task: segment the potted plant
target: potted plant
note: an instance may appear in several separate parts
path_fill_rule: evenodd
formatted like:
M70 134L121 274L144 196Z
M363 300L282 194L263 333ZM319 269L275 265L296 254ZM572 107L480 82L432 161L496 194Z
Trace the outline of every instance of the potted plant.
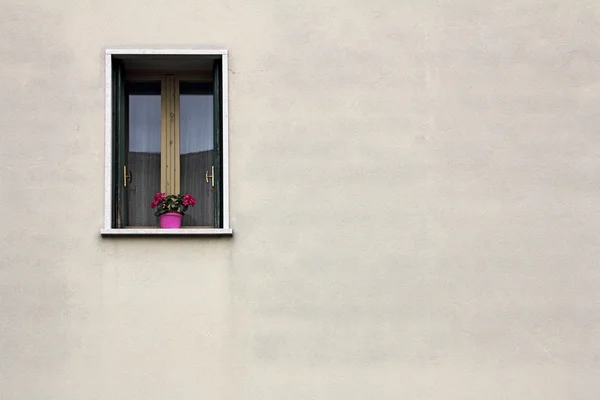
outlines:
M160 221L160 228L168 228L177 229L181 227L182 218L189 206L195 206L195 198L188 194L184 195L180 194L174 195L167 195L164 193L155 193L154 200L151 204L152 209L156 208L155 215L159 217Z

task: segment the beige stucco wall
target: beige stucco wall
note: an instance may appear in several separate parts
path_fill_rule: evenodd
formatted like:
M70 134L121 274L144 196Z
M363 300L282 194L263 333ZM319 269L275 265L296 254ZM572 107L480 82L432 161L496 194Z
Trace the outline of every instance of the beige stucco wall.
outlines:
M600 397L600 211L600 4L591 0L321 1L90 0L0 1L0 196L3 220L0 247L0 400L326 399L469 399L586 400ZM230 50L231 214L234 238L102 238L104 163L104 49L108 47L210 47Z

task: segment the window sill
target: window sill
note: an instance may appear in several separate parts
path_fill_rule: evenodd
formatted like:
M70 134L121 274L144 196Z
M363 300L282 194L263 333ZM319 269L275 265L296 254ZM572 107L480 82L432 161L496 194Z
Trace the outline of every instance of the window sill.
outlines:
M232 229L198 228L165 229L153 228L139 228L137 229L101 229L100 233L103 236L171 236L176 235L183 236L232 236L233 232Z

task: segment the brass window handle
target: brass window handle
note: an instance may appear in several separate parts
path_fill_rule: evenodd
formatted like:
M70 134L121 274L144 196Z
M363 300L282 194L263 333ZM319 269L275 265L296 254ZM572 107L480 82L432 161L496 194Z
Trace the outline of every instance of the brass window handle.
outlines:
M129 183L132 183L133 176L131 171L127 172L127 168L124 164L123 171L124 183L124 187L127 187L127 179L129 179Z
M205 174L206 182L207 183L208 183L210 178L211 180L211 186L214 187L214 166L212 166L211 169L211 176L207 170Z

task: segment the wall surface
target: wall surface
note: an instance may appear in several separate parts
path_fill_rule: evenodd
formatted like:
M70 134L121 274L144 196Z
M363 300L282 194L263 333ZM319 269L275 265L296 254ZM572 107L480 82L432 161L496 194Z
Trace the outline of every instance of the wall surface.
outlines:
M0 246L0 400L80 400L295 399L596 400L600 395L600 37L600 2L589 0L420 0L209 1L205 0L84 0L22 1L0 0L0 201L4 210ZM113 47L226 48L230 53L231 218L233 238L102 238L104 163L104 49Z

